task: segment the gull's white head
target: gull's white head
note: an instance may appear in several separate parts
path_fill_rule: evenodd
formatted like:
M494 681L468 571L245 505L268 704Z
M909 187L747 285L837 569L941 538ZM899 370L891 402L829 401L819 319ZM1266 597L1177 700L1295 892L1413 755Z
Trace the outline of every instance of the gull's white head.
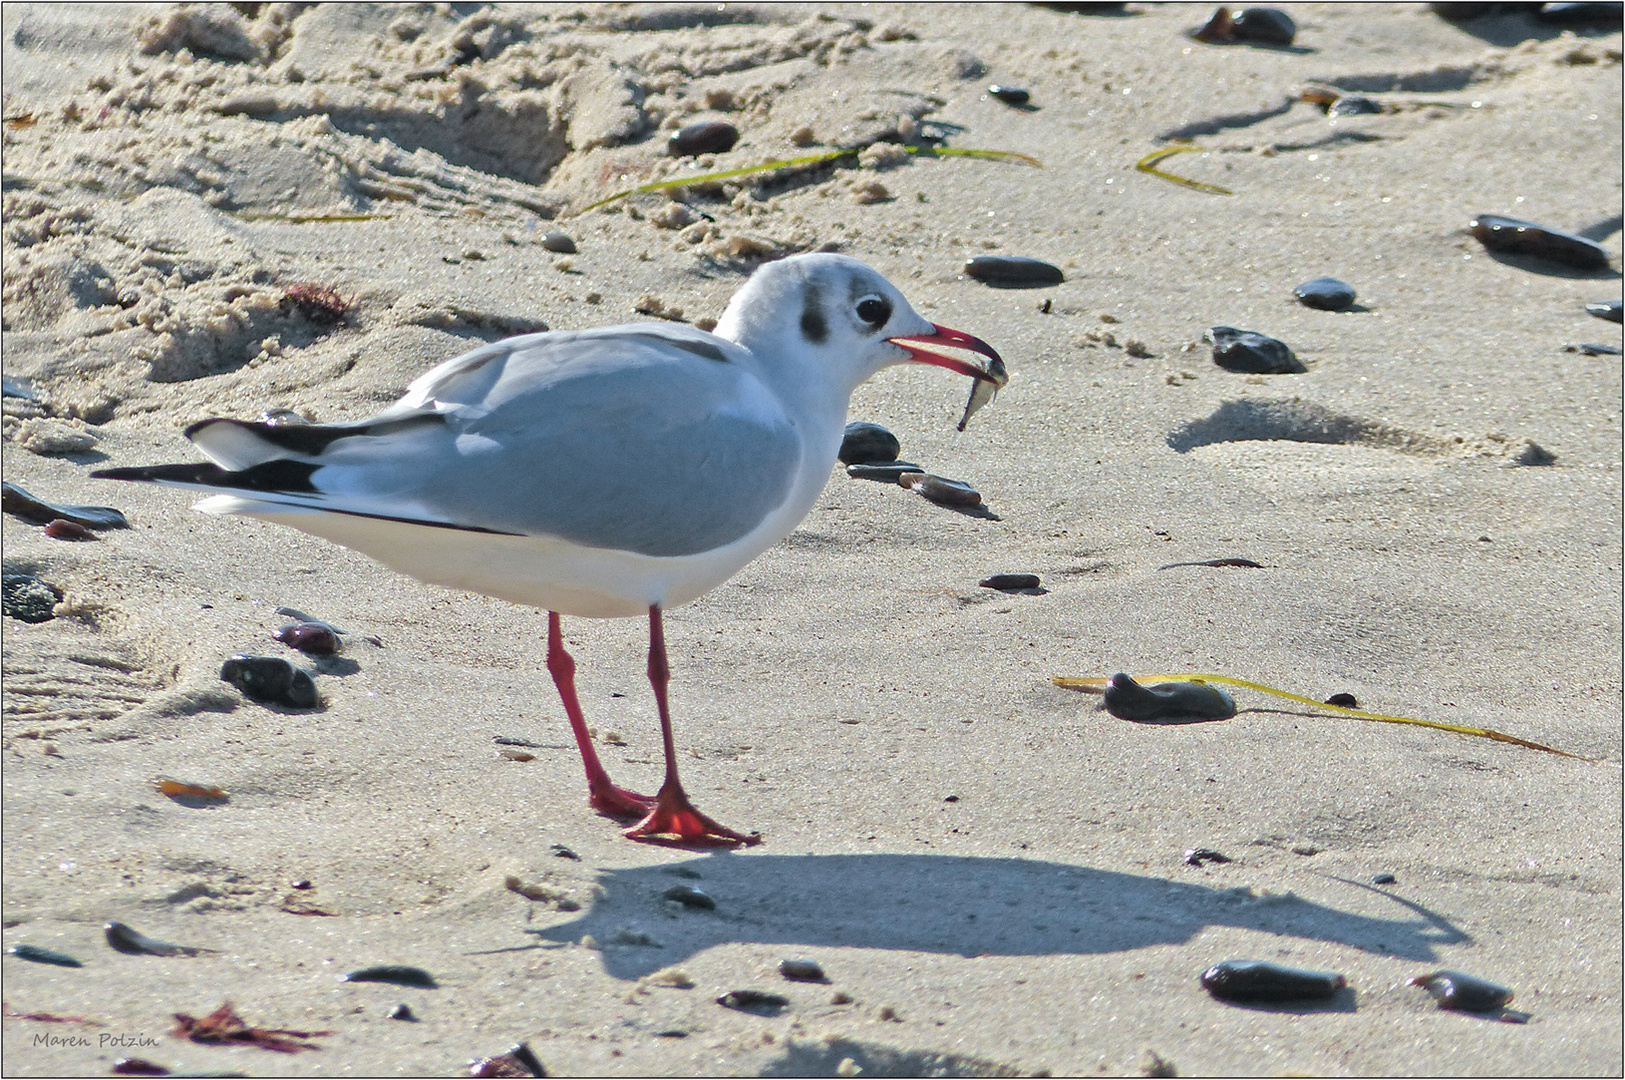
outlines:
M763 362L765 375L825 379L845 395L886 365L923 361L978 379L1003 384L1003 365L994 349L975 337L934 324L916 313L898 289L877 272L855 259L837 254L817 253L790 257L762 266L730 301L714 333L747 348ZM987 369L921 348L920 344L944 345L978 353L990 359Z

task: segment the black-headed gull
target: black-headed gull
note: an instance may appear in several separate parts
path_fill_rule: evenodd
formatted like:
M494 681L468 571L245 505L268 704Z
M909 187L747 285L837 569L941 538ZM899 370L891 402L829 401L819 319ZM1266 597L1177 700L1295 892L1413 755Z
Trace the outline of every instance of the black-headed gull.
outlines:
M399 403L358 423L294 424L209 418L185 433L213 463L101 470L95 476L218 491L197 506L205 512L247 515L284 524L355 549L420 580L548 610L548 663L583 758L592 806L607 814L642 818L625 835L711 845L753 843L760 837L727 829L694 809L680 784L667 700L668 670L661 613L721 584L802 522L823 488L837 459L851 392L883 367L911 361L937 365L997 387L1006 380L1002 361L986 342L923 319L889 281L859 261L835 254L808 254L766 264L733 297L713 333L665 322L523 335L477 348L418 377ZM574 662L563 646L559 615L594 617L649 617L648 671L662 723L666 774L653 799L614 786L594 750L574 688ZM987 368L927 350L927 344L965 349L988 358Z

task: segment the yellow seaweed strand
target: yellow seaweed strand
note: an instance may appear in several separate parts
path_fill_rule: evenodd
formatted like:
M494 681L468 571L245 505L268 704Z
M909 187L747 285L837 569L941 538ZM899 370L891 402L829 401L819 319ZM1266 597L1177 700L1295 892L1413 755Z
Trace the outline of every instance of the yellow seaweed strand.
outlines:
M1138 679L1145 682L1186 681L1201 683L1218 683L1258 691L1338 715L1379 722L1420 726L1504 742L1579 760L1592 761L1596 760L1493 730L1379 713L1329 704L1307 697L1249 681L1212 673L1145 674ZM1054 676L1051 680L1055 685L1102 693L1110 680L1104 677L1072 677Z
M784 159L733 169L653 182L613 194L586 206L579 212L584 213L634 195L670 190L704 183L715 182L782 169L817 165L860 153L859 149L848 148L822 152L789 159ZM1042 167L1038 159L1017 152L963 148L909 146L903 148L908 154L923 154L927 156L958 156L1000 161L1008 161Z
M1175 154L1198 151L1202 148L1189 145L1179 145L1156 150L1137 161L1135 169L1188 188L1208 193L1223 195L1234 195L1233 190L1179 176L1154 167L1156 163Z

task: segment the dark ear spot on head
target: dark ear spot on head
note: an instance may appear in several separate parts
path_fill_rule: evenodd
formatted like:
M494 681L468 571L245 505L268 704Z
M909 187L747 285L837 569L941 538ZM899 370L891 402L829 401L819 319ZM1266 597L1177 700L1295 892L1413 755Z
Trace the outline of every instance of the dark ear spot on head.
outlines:
M821 344L828 338L828 328L821 301L821 296L818 291L809 289L805 294L803 311L800 320L800 327L804 337L813 344Z

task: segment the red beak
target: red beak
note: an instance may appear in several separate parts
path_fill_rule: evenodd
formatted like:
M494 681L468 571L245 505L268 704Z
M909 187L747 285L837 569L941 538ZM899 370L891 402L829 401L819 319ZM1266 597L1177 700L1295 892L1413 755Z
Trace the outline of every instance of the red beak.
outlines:
M907 350L914 361L940 366L975 379L991 382L997 387L1002 387L1008 380L1002 360L994 349L980 338L933 323L935 333L927 335L907 335L888 339ZM958 348L978 353L990 359L985 370L965 361L911 345L907 342L914 342Z

